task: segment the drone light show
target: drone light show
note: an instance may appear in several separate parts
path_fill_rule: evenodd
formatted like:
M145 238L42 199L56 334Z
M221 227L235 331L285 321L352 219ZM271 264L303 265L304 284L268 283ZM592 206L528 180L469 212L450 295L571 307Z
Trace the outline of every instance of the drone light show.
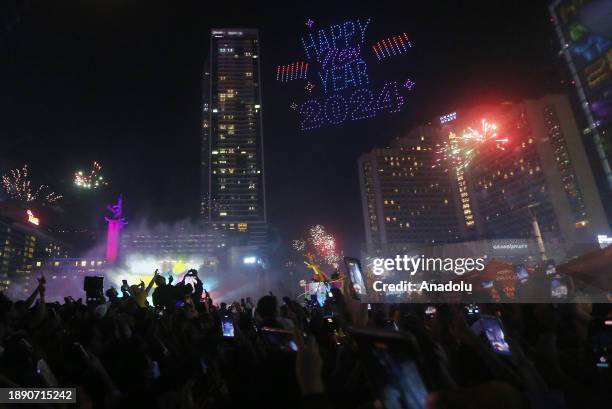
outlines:
M412 90L416 83L406 77L391 78L385 77L383 81L372 77L371 64L396 64L408 56L413 45L406 33L389 33L382 39L369 39L368 32L374 21L369 18L358 18L330 25L320 26L311 19L307 20L306 31L300 38L300 50L304 61L276 66L276 80L281 83L300 81L303 83L293 96L293 101L289 107L299 115L298 121L303 131L329 126L339 126L343 124L376 117L380 115L397 113L404 107L406 95Z
M372 45L372 50L376 56L378 60L380 60L389 57L406 53L408 49L412 47L412 44L409 40L408 36L405 32L396 36L392 36L385 39L383 39Z
M299 61L290 64L277 66L276 80L283 82L291 81L297 79L304 79L307 77L308 69L309 64L303 61Z

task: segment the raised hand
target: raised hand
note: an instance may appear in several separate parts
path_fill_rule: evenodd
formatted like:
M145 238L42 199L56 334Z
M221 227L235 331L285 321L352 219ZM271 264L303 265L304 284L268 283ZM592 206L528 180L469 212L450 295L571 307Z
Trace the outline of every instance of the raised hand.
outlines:
M296 376L301 392L305 395L319 394L324 392L324 388L321 373L323 362L319 352L319 348L315 339L311 336L304 340L302 330L296 327L294 331L295 338L298 349L296 356Z
M350 288L351 284L349 279L345 279L343 283L344 316L348 321L349 324L355 327L363 327L367 325L368 321L368 317L367 304L354 299L350 294L352 289Z

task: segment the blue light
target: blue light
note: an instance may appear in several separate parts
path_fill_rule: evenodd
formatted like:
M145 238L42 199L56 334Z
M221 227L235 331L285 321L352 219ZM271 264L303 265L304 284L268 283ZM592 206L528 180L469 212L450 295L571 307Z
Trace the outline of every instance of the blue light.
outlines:
M320 29L318 33L319 50L318 53L320 53L330 48L331 47L328 41L327 36L324 29Z
M322 103L314 99L308 100L301 105L299 112L302 116L301 129L304 131L318 128L326 124L338 125L343 123L349 118L352 120L359 120L374 117L381 112L394 113L399 112L404 104L404 97L400 95L398 85L395 80L385 83L377 98L369 88L362 88L355 91L348 100L343 96L339 94L334 94L330 96Z
M315 100L308 100L301 105L299 112L303 117L301 124L301 130L307 130L314 129L323 126L323 118L321 114L321 106L319 102Z
M349 45L349 38L350 38L354 35L355 31L355 27L353 22L351 21L347 21L343 23L344 34L345 46L348 47ZM348 30L347 27L351 26L351 30Z
M386 110L391 113L398 112L401 108L404 102L403 97L399 93L396 81L391 81L384 85L379 96L378 101L377 111Z
M319 128L325 125L340 125L348 120L353 121L372 118L382 113L397 113L404 107L405 100L400 91L405 93L413 89L415 82L410 79L399 81L387 81L377 90L369 89L370 81L366 56L361 54L361 46L365 44L367 31L371 22L370 18L349 20L324 27L318 26L316 30L304 34L301 38L306 63L299 62L276 70L281 82L301 78L307 79L308 61L315 59L315 78L304 86L305 94L319 94L319 97L311 98L300 104L292 103L289 108L296 110L300 116L300 124L303 131ZM371 45L371 52L379 61L406 53L412 46L406 33L400 33L385 38ZM320 92L314 92L315 84L320 85Z
M331 48L347 48L356 46L365 42L367 28L371 20L371 18L364 20L358 19L354 21L346 21L341 24L335 24L324 28L320 28L316 33L316 39L313 33L309 33L301 38L302 45L307 59L318 58L322 53Z
M357 120L369 118L376 116L376 111L373 105L373 99L374 99L372 91L369 89L366 88L357 90L351 95L350 104L356 108L351 112L351 120Z
M303 36L301 40L305 53L307 59L311 59L310 53L309 50L314 49L315 55L316 56L320 55L319 54L317 50L316 44L314 39L312 33L308 33L308 37L310 41L305 40Z
M361 43L364 43L365 41L365 32L371 20L369 17L364 23L363 26L361 20L358 19L357 22L360 30L361 36ZM348 48L348 43L347 46Z
M369 79L367 71L367 65L363 59L357 59L340 66L330 66L330 68L318 72L322 87L325 93L332 91L334 92L338 92L348 88L363 86L369 84Z
M327 99L326 106L326 118L330 124L339 124L345 121L347 116L347 108L345 99L339 95L334 95Z

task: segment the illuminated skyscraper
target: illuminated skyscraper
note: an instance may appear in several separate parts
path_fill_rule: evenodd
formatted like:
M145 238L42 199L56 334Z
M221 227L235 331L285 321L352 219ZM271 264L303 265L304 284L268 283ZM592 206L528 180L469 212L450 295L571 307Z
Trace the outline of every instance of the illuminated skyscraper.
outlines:
M597 234L607 234L609 229L605 214L578 128L568 98L562 95L548 95L538 99L522 101L516 104L506 103L494 106L481 106L458 112L454 121L440 125L442 135L462 135L469 127L473 128L484 118L497 125L498 138L508 140L501 150L496 144L484 144L476 150L474 158L457 180L462 208L470 210L461 218L464 230L473 230L477 237L490 239L528 238L534 235L529 209L533 209L545 240L571 252L586 245L595 245ZM461 182L465 189L461 192Z
M367 252L373 254L380 252L398 251L416 244L437 244L456 241L511 239L534 239L533 214L536 219L543 238L556 258L579 254L597 245L597 235L608 235L610 231L581 137L568 98L562 95L548 95L538 99L487 106L477 106L440 117L436 124L416 127L405 137L394 140L390 147L374 150L358 159ZM439 146L463 138L484 122L496 124L496 140L508 139L507 143L484 143L474 146L469 163L461 168L456 162L438 161L442 156Z
M560 53L567 64L572 85L576 92L577 101L582 111L584 120L580 122L590 160L590 164L594 174L607 212L609 223L612 223L612 2L593 0L554 0L550 6L551 16L559 42Z
M247 245L264 246L267 240L262 114L258 29L211 29L209 56L204 70L202 138L201 151L201 216L213 228L243 233L241 243Z
M45 219L41 218L38 212L5 202L0 204L0 291L7 291L11 296L20 298L29 295L34 287L29 286L37 281L31 274L36 260L42 260L54 257L67 257L68 251L65 245L47 233L44 228Z
M362 199L363 216L366 229L366 245L368 253L400 251L406 246L458 241L461 237L458 227L458 215L454 200L453 181L450 175L441 168L431 168L435 160L436 143L441 139L437 127L423 126L413 129L406 137L394 139L390 147L375 149L359 158L358 165Z

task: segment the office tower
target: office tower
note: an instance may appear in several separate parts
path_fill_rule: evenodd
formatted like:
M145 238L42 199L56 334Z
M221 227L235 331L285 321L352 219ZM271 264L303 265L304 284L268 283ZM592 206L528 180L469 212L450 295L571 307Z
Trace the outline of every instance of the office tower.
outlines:
M360 157L359 168L367 252L371 254L405 248L407 244L443 243L452 241L533 239L535 218L544 241L554 255L564 257L583 253L597 246L597 236L608 235L610 231L581 137L568 98L562 95L548 95L539 99L488 106L475 106L440 117L436 124L416 127L406 137L395 140L391 147L375 150ZM496 127L496 137L489 143L475 144L468 164L461 167L441 159L440 146L463 137L469 132L482 132L483 121ZM507 139L505 143L495 142Z
M571 85L575 86L577 101L582 112L580 124L590 160L590 164L603 200L609 223L612 223L612 53L612 3L608 1L584 0L556 0L549 6L560 48L559 54L563 56L571 76Z
M441 138L436 127L424 126L413 129L406 137L394 139L390 147L373 149L370 153L364 154L358 160L359 177L361 190L363 215L366 233L366 247L369 254L384 252L400 251L404 246L414 244L428 244L457 241L460 237L457 220L457 214L451 176L441 168L431 168L435 160L436 145Z
M25 209L15 205L4 203L0 203L0 291L9 291L13 296L21 297L25 294L29 295L30 289L29 284L35 259L41 260L53 257L67 256L67 251L64 245L45 231L41 226L41 220L38 212L30 209Z
M472 160L455 184L466 186L459 200L466 199L473 216L469 221L465 216L460 221L466 229L473 229L478 237L489 239L528 238L534 235L531 214L535 215L544 239L570 252L579 252L585 245L592 246L596 241L598 234L607 234L610 230L578 128L568 98L562 95L548 95L536 100L526 100L516 104L505 103L497 106L477 107L457 113L454 121L440 125L441 133L451 137L465 133L467 128L478 129L484 119L497 125L497 139L509 139L502 147L495 143L486 143L477 149Z
M204 73L202 138L201 153L201 215L211 228L241 233L240 244L264 247L267 239L263 138L258 29L237 28L233 29L211 29L210 50Z

